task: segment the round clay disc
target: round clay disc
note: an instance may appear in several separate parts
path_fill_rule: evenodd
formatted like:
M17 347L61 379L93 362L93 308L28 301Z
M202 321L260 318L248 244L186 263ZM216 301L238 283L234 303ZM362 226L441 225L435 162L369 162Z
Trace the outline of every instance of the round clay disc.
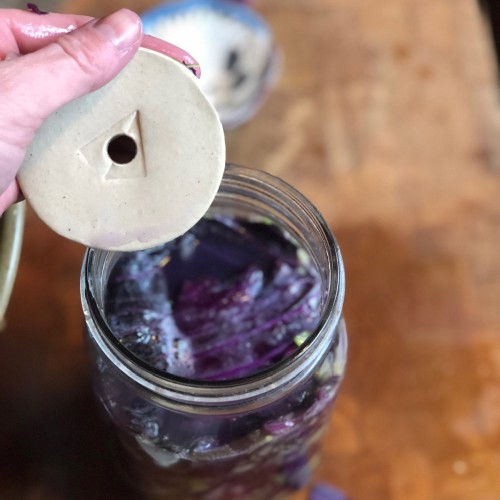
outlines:
M217 114L200 89L193 74L186 66L155 50L141 48L134 58L114 80L99 90L69 103L51 116L39 130L27 153L25 161L18 175L20 186L26 198L43 221L59 234L88 246L109 250L131 251L152 247L171 240L186 232L203 216L214 199L222 178L225 162L225 146L223 130Z

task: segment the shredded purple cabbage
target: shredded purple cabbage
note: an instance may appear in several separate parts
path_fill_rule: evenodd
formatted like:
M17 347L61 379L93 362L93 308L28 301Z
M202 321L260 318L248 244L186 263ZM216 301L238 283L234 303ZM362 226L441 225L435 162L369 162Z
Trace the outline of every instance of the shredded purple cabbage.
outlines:
M110 281L107 304L108 320L114 333L128 349L154 367L174 375L200 380L227 380L251 375L289 356L297 347L295 339L313 330L319 321L320 282L315 269L299 257L298 248L272 225L231 220L207 220L200 222L186 235L160 248L123 257Z

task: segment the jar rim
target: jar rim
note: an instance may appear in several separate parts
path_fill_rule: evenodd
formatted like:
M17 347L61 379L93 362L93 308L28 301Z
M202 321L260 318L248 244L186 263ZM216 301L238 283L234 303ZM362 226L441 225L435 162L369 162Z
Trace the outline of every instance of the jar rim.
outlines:
M167 398L174 401L168 406L200 405L209 406L248 404L265 394L272 386L276 397L287 392L292 386L310 374L316 365L318 352L326 355L329 347L336 337L330 335L340 320L345 290L345 274L340 249L326 222L315 206L303 195L288 183L264 171L236 165L227 164L219 193L226 187L252 183L252 188L266 191L273 190L280 193L286 193L288 202L293 204L305 214L308 221L321 231L328 257L327 271L328 281L328 291L318 324L308 337L292 354L266 368L248 376L228 380L214 381L194 380L173 375L154 368L131 352L114 336L92 291L93 285L92 270L98 262L115 253L89 248L84 257L81 276L81 299L88 327L90 321L98 330L89 328L90 333L103 352L118 369L133 380L146 391L158 398Z

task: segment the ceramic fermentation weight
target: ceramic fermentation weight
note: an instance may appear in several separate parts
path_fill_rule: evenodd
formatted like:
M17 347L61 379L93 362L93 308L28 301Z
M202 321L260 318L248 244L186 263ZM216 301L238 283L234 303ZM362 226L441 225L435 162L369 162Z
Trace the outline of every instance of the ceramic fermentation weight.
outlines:
M171 240L184 233L200 219L210 206L220 185L225 164L225 147L223 129L216 112L200 89L192 72L188 67L157 50L142 47L123 71L112 81L101 89L71 102L52 115L39 130L29 149L18 176L21 188L26 198L43 221L61 235L91 247L110 250L132 251L152 247Z

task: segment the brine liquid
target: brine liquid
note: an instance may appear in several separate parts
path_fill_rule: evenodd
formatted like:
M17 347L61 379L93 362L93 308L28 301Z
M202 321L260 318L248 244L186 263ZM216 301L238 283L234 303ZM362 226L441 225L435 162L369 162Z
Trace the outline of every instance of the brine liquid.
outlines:
M319 319L320 281L305 252L279 231L275 225L229 219L204 219L185 235L160 248L122 256L109 283L106 312L111 329L124 346L151 366L171 374L195 380L226 380L251 375L289 356L314 329Z

